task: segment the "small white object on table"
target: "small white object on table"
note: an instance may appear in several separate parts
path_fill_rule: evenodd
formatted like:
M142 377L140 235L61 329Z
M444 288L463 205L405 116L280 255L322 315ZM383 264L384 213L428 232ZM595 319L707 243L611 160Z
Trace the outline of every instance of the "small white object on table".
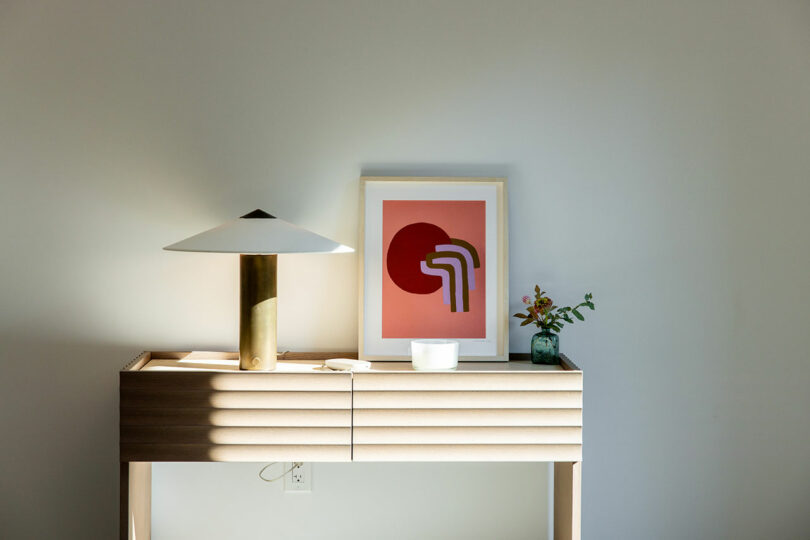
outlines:
M342 358L336 358L334 359L329 359L325 361L325 366L333 370L342 371L363 371L371 369L371 362L366 361Z
M459 341L437 339L411 340L411 347L412 365L415 370L453 370L457 368L458 364Z

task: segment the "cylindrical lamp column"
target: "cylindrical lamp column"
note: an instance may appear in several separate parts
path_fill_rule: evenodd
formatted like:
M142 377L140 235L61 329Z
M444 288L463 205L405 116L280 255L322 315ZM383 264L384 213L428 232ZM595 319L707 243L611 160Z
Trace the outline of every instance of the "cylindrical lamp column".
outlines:
M274 370L277 362L277 255L242 255L240 257L240 370Z

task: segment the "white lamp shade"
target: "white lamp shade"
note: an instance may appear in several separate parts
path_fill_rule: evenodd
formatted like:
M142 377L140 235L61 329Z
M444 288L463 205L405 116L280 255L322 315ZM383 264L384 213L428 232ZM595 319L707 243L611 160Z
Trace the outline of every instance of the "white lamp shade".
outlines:
M320 253L343 253L354 252L352 248L338 243L312 232L275 217L261 210L256 210L244 216L165 247L164 250L179 251L251 254Z

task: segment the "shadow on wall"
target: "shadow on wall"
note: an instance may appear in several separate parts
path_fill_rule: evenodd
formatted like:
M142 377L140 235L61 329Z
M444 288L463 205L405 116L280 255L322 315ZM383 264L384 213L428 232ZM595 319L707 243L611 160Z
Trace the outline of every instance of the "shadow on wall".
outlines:
M5 405L0 411L0 432L2 436L0 467L0 533L5 538L114 538L117 533L118 503L118 440L117 427L118 405L118 372L124 364L137 354L137 347L14 335L2 335L0 339L0 394ZM49 478L49 485L43 487L37 479Z

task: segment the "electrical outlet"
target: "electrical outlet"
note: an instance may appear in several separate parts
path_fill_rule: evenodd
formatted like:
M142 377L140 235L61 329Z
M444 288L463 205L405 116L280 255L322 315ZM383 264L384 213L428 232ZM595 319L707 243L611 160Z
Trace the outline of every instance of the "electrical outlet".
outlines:
M296 463L285 463L285 469L291 469L289 473L285 474L284 479L284 492L312 492L312 463Z

